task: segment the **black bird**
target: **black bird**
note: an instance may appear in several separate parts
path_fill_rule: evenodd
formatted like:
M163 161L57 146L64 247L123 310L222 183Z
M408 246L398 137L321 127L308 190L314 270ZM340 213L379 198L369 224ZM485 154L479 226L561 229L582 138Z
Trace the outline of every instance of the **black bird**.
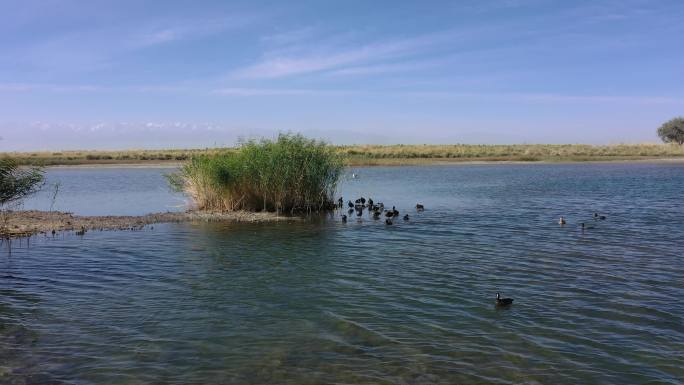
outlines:
M424 209L424 205L420 204L416 204L416 210L419 211L423 211Z
M409 216L407 213L403 218L404 221L409 221Z
M395 206L393 206L392 211L393 216L399 216L399 212L400 211L396 210Z
M361 204L365 204L366 200L364 197L362 197L358 200L360 200Z
M354 206L354 205L351 201L350 199L348 202L348 207L353 208Z
M373 207L373 203L374 203L372 199L370 197L368 200L368 205L369 207Z
M508 306L512 304L514 300L511 298L501 298L499 293L496 293L496 305L499 306Z
M341 208L343 207L343 199L341 196L338 200L338 207Z
M348 214L351 215L354 211L353 207L352 209L351 207L348 211Z
M374 211L373 214L373 218L375 219L379 219L381 215L381 212L379 211Z
M357 209L356 212L357 217L361 217L363 215L363 211L362 209L360 210Z
M390 218L394 216L394 213L391 211L386 211L385 214L386 217Z
M393 223L391 219L387 218L385 221L386 225L392 225Z
M346 215L342 215L342 216L341 218L343 223L346 223L347 221L347 217Z

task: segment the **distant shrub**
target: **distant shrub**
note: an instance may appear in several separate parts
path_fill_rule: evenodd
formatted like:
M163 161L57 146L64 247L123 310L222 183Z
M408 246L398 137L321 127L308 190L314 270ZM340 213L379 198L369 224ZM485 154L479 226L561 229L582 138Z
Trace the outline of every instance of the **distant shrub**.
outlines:
M657 131L660 138L666 143L676 143L680 145L684 144L684 117L676 117L663 124Z
M287 212L291 213L326 210L334 207L334 192L343 168L342 160L332 147L323 142L308 139L300 135L282 134L275 140L250 141L242 144L237 150L218 154L194 156L177 174L169 176L170 185L189 194L201 210L238 210Z

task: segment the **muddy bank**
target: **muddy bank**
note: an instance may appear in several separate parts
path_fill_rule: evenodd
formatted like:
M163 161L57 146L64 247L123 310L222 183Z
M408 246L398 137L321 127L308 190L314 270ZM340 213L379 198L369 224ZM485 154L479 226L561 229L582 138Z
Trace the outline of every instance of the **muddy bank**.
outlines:
M300 218L294 217L278 216L274 213L232 212L199 212L195 211L155 213L139 216L79 216L64 212L26 211L5 211L0 214L0 237L4 238L13 237L22 237L36 234L66 231L73 231L80 232L94 230L134 230L157 223L186 222L237 222L252 223L296 220Z

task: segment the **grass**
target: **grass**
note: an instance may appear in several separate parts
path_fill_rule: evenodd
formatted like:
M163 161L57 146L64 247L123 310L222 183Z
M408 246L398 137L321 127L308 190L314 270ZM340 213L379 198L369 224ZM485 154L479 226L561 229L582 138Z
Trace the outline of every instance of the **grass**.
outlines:
M335 151L345 159L346 163L353 166L364 165L391 165L420 164L437 162L490 161L509 161L532 162L538 161L557 162L628 160L675 158L684 158L684 146L673 144L628 144L597 146L577 144L556 145L538 144L494 145L474 145L457 144L453 145L392 145L386 146L372 145L334 146ZM213 155L234 152L237 148L207 148L202 149L99 151L26 152L0 154L17 159L21 164L36 165L128 164L163 163L180 163L185 162L198 155Z
M191 196L200 210L237 211L235 210L285 212L289 213L327 210L335 207L334 196L336 186L344 165L342 160L333 147L319 141L307 139L300 135L282 134L275 140L248 141L235 150L195 156L176 173L169 177L171 184Z

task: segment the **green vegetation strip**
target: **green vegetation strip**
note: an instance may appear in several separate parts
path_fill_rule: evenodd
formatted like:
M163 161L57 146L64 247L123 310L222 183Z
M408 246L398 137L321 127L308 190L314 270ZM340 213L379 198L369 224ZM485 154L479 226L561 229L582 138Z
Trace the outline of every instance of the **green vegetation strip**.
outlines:
M591 161L672 158L684 158L684 146L673 144L628 144L597 146L576 144L562 145L531 144L513 145L472 145L457 144L453 145L391 145L387 146L371 145L338 146L334 148L336 153L343 157L348 165L382 165L417 164L436 161ZM208 148L202 149L100 151L25 152L4 153L0 155L13 157L20 163L26 165L67 165L112 164L182 163L198 155L214 155L235 152L237 148Z

